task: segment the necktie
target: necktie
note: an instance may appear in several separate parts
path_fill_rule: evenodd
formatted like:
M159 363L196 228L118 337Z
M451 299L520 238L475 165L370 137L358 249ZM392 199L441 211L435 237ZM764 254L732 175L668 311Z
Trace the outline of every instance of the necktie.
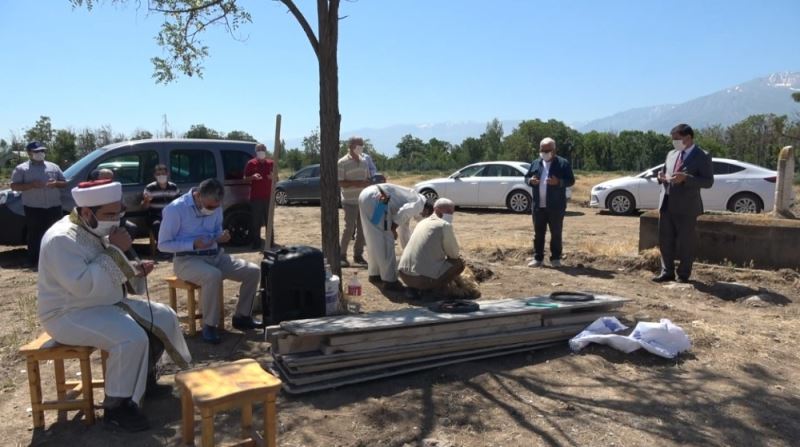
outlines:
M673 175L681 170L683 164L683 160L685 151L680 151L679 156L675 163L673 171Z

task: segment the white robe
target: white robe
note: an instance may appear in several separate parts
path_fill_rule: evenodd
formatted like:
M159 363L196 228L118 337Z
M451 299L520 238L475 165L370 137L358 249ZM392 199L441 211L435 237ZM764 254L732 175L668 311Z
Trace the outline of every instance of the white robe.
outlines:
M391 230L392 224L397 225L398 237L401 247L405 247L410 237L410 222L413 217L418 215L424 210L425 198L411 189L397 185L384 183L379 185L372 185L362 190L359 196L359 210L367 246L368 258L368 276L380 275L382 282L397 282L397 263L394 246L395 242L394 236ZM381 189L391 198L387 205L385 218L376 225L371 220L380 195Z
M60 343L74 345L91 346L109 352L105 381L105 395L111 397L130 397L139 405L147 382L149 343L145 328L152 331L165 345L165 349L179 366L186 367L191 361L191 356L182 334L175 312L166 305L127 298L122 286L132 278L126 262L116 250L106 248L101 240L77 224L74 213L55 223L46 233L42 240L39 268L38 291L39 317L44 328L53 339Z

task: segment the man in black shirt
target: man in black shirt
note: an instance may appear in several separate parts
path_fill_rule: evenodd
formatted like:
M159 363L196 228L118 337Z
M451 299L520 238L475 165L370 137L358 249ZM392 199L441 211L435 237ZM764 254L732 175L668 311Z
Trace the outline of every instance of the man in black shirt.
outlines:
M152 182L146 186L143 195L141 206L148 211L148 222L152 231L156 238L158 237L161 221L161 212L165 206L181 195L180 191L176 184L168 181L168 170L165 165L160 164L154 167L154 177L156 181Z

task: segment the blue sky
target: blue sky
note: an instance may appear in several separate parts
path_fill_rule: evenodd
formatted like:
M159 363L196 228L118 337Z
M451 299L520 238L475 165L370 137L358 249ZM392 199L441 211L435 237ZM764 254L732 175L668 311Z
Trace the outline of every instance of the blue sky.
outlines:
M570 123L598 118L633 107L680 102L777 71L800 70L800 0L735 1L575 0L360 0L342 2L339 53L342 130L408 124L499 119L555 118ZM253 23L241 27L237 41L218 27L203 37L210 50L203 79L183 78L166 86L153 83L150 58L163 53L153 40L162 19L131 2L120 6L107 1L91 11L72 8L67 0L0 0L0 138L9 139L12 131L20 135L42 115L50 116L56 129L109 126L128 135L136 128L157 131L165 114L173 131L181 133L197 122L221 131L241 129L271 143L275 113L282 113L284 138L303 137L318 125L318 80L316 59L300 27L280 3L269 0L248 0L241 3L253 14ZM315 1L296 0L312 24L316 22Z

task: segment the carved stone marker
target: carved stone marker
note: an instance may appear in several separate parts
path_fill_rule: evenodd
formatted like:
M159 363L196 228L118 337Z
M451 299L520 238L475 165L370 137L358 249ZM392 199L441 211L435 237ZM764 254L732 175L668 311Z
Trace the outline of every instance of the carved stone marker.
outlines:
M772 215L790 218L795 217L790 210L794 199L793 182L795 174L794 152L792 146L786 146L780 152L778 157L777 178L775 194L775 207Z

